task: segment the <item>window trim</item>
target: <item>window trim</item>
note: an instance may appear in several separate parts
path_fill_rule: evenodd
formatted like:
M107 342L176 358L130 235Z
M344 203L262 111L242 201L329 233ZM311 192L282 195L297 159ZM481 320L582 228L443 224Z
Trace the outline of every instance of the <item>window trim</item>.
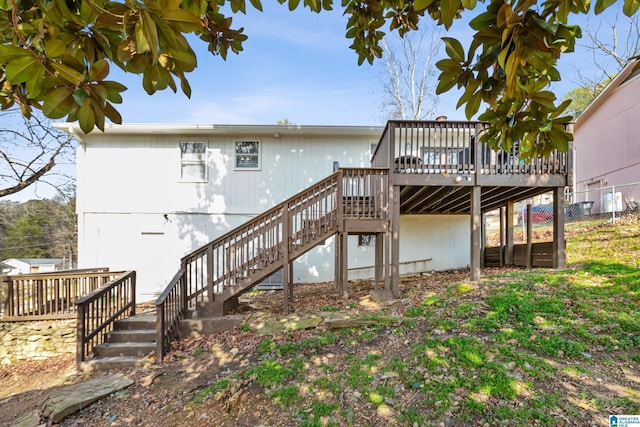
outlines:
M208 140L197 140L181 139L178 143L178 149L180 154L179 175L179 182L184 183L207 183L209 171L208 170ZM182 143L193 144L204 144L205 150L201 158L194 158L186 159L183 157L185 153L183 153L181 145ZM200 178L188 177L183 177L183 166L187 165L200 165L204 166L204 177Z
M233 162L233 170L240 171L257 171L261 170L262 154L262 140L254 138L239 138L234 140L233 147L234 151ZM258 149L256 154L243 154L249 156L253 156L257 157L257 166L253 167L248 167L238 166L238 155L242 156L242 153L238 153L237 148L237 143L258 143Z

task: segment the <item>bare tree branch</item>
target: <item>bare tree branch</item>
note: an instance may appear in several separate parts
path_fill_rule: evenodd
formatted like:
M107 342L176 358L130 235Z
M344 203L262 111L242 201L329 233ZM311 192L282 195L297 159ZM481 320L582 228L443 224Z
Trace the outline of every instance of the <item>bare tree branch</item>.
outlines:
M19 111L13 109L0 112L2 119L3 126L0 130L0 198L15 194L38 182L47 183L57 188L65 184L61 182L47 182L46 177L55 177L53 171L60 159L72 155L74 151L74 139L69 135L53 127L48 119L43 119L35 113L30 119L24 118Z
M395 33L380 41L383 51L383 71L380 77L383 94L382 108L385 120L396 118L403 119L422 120L431 116L435 115L437 103L435 92L437 82L434 62L440 50L442 43L440 39L441 33L439 29L426 26L418 30L401 37Z

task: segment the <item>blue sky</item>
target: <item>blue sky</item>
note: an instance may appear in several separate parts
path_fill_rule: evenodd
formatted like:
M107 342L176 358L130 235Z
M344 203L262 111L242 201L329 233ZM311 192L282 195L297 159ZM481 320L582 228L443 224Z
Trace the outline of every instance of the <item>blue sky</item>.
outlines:
M122 79L129 89L124 93L124 103L117 106L125 123L158 123L273 124L286 118L299 125L381 125L385 123L381 110L380 64L372 66L366 63L358 67L356 53L348 48L350 41L345 38L346 19L337 4L337 10L316 14L304 8L291 13L286 6L273 1L264 2L264 13L249 8L246 15L236 15L233 22L237 27L243 26L249 38L244 45L244 51L237 55L230 53L225 61L208 53L205 44L194 38L192 45L198 54L198 68L188 76L193 92L190 100L180 92L175 94L168 90L149 96L142 89L139 77L112 70L113 79ZM591 56L572 53L561 60L563 82L554 85L553 90L560 96L578 84L571 78L577 65L583 70L593 66ZM463 111L454 109L458 95L453 91L439 97L437 115L445 115L452 119L465 119ZM456 23L447 35L469 41L471 32L464 21ZM478 10L482 10L483 4L478 2ZM425 18L424 22L432 23L431 19Z

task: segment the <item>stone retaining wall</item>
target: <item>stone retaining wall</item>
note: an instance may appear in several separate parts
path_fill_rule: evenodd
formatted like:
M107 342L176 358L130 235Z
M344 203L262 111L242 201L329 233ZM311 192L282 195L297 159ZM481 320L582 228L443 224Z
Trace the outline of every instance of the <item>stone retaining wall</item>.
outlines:
M39 360L47 358L76 352L76 319L67 320L29 322L0 322L0 362L29 359L34 360Z

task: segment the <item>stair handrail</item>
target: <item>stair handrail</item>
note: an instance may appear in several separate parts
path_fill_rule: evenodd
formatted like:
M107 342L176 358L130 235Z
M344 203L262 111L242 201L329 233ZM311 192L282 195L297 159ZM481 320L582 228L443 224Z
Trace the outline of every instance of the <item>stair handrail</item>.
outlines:
M181 266L185 271L185 304L192 304L199 301L204 301L204 294L208 294L212 298L215 293L213 276L214 276L213 260L215 248L228 247L234 243L249 243L254 237L256 230L268 231L271 245L272 255L276 257L282 248L278 249L282 244L282 226L285 213L289 214L290 210L300 206L300 196L307 193L309 199L328 186L337 187L342 172L338 171L308 188L289 198L212 241L202 246L188 254L181 259ZM227 259L225 254L216 253L218 259L216 265L226 268ZM224 271L218 276L225 280L233 280L229 272ZM219 293L223 289L218 289Z
M136 307L136 271L125 271L118 277L91 293L75 301L77 312L77 322L76 363L79 369L81 364L92 351L94 346L105 342L105 337L113 328L114 322L119 319L135 315Z
M155 303L156 309L156 359L157 363L161 363L169 348L171 341L177 336L179 323L184 318L186 310L185 297L185 284L184 277L185 269L181 268L175 275L163 292L158 298Z

